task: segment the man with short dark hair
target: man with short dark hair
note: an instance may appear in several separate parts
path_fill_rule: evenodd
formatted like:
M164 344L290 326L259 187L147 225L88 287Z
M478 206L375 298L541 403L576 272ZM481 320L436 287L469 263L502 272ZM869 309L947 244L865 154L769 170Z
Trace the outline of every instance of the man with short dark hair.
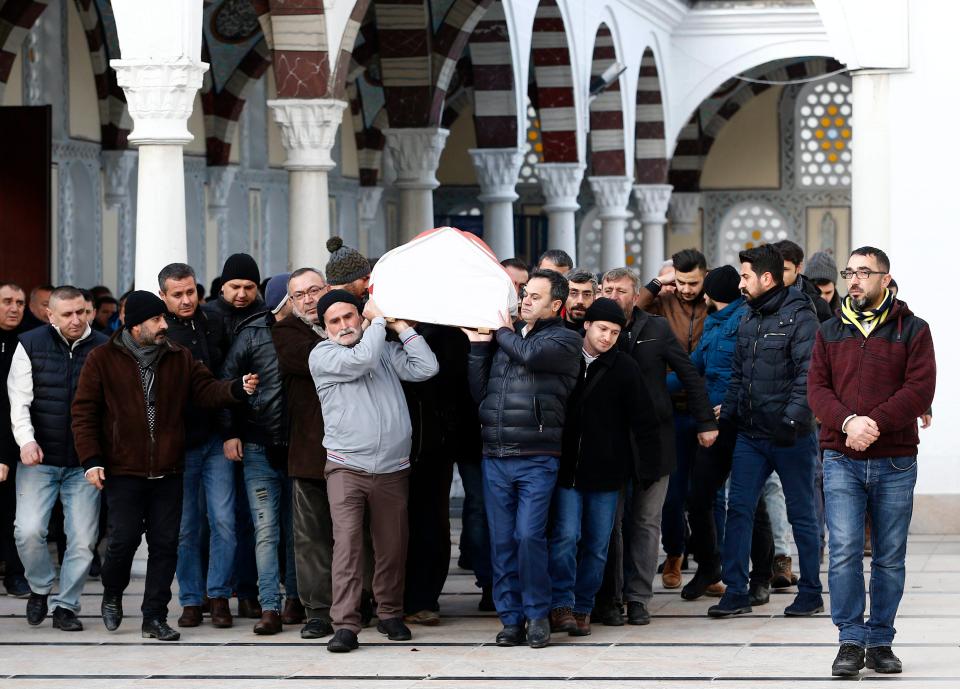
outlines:
M97 298L94 304L94 323L93 327L99 332L110 332L110 322L118 310L118 301L111 296L107 295Z
M26 332L49 322L47 312L50 296L56 287L49 284L45 284L34 287L30 292L27 311L24 314L22 326L22 332Z
M125 306L125 326L104 345L91 352L81 372L72 407L72 429L78 457L84 468L86 480L100 491L106 488L109 540L101 574L104 592L100 611L107 630L116 631L123 618L122 596L129 583L134 556L145 534L149 550L142 608L142 637L175 642L181 636L167 624L166 619L176 565L183 493L184 413L189 401L200 407L213 408L243 401L257 389L257 375L249 374L232 381L220 381L185 348L167 341L166 304L156 295L138 289L128 296Z
M59 593L52 599L53 627L65 631L79 631L84 628L77 615L81 606L80 596L92 561L98 533L100 501L99 493L85 480L71 434L64 432L71 424L71 407L84 363L94 349L108 340L104 335L92 331L86 318L86 302L80 290L72 287L60 287L52 292L48 304L49 325L23 334L13 359L7 381L13 434L20 449L21 465L16 473L18 498L15 534L18 549L31 590L26 613L28 623L36 627L46 618L48 602L56 576L47 547L48 524L58 497L63 505L66 550L59 574Z
M233 623L229 602L232 591L231 573L236 550L234 469L223 455L222 440L216 429L216 416L212 410L196 409L191 404L185 418L184 493L177 559L178 596L182 611L177 623L179 627L195 627L202 623L204 597L209 596L211 624L218 628L230 628ZM166 306L167 339L189 350L194 359L202 363L215 375L219 375L224 354L220 349L225 337L221 318L217 312L200 310L195 271L188 264L174 263L164 267L158 275L159 293ZM203 552L203 519L209 523L209 553ZM209 563L203 570L204 559Z
M562 250L558 249L550 249L541 254L537 264L537 270L551 270L556 272L565 277L573 268L573 260L569 254Z
M518 258L503 259L500 263L510 276L516 290L519 300L519 295L526 284L529 277L529 267L525 262Z
M559 314L568 296L568 283L560 273L550 270L537 270L531 274L520 306L521 321L515 327L508 314L500 313L501 324L494 337L464 329L472 343L469 358L469 376L472 395L479 404L483 446L484 499L489 523L494 581L494 600L503 628L496 638L499 646L515 646L527 639L531 647L544 648L550 640L550 591L546 531L549 507L558 472L566 403L577 379L582 341L579 335L563 327Z
M799 554L801 571L798 596L784 611L787 616L810 616L823 610L819 572L819 533L814 502L814 473L817 454L813 415L806 400L808 362L818 328L816 313L809 299L794 287L783 286L783 256L771 244L741 251L740 291L747 297L749 308L739 327L731 376L720 414L721 425L738 429L731 474L723 560L723 580L727 588L720 602L707 611L713 618L752 612L748 587L748 574L754 515L763 484L774 470L778 473L784 488L787 510Z
M804 269L804 251L796 242L784 239L772 245L780 252L784 259L784 267L783 282L785 287L795 287L810 299L816 310L818 319L822 323L834 316L827 303L823 298L819 290L803 273Z
M928 324L912 313L906 304L890 295L890 260L882 250L870 246L854 249L841 276L847 281L848 295L843 301L840 315L825 323L816 338L808 379L808 395L811 407L821 422L820 445L824 453L824 487L830 542L829 578L832 620L839 630L840 648L832 669L833 676L856 676L864 665L880 673L902 673L902 664L892 651L895 617L904 590L906 549L917 476L918 419L932 404L936 383L936 365L933 341ZM865 596L862 559L864 515L869 514L874 532L870 579L870 617L864 624Z
M592 304L597 296L598 286L596 276L586 270L572 270L567 276L569 291L564 310L564 325L569 329L576 331L582 336L586 311Z
M88 324L92 325L95 319L96 312L95 307L95 298L90 290L81 289L80 291L85 301L85 314Z

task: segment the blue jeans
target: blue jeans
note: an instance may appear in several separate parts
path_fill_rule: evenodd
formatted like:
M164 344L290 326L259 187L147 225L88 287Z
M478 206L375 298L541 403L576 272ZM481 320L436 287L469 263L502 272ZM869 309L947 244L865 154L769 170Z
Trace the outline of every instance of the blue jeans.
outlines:
M914 456L862 460L852 459L832 450L825 450L823 467L826 519L830 538L829 578L832 620L838 628L840 643L853 643L863 647L891 646L895 635L894 620L904 590L907 541L913 506L913 492L917 476L917 460ZM871 564L869 620L864 624L865 594L863 571L863 531L866 511L870 513L873 554Z
M457 464L464 491L462 514L461 546L466 552L472 565L477 584L484 588L492 588L492 572L490 542L490 536L484 504L483 478L481 464L464 461Z
M551 602L546 531L550 505L558 471L558 459L550 456L529 456L500 459L484 457L482 464L484 483L484 498L490 532L494 603L503 625L522 625L525 619L542 619L548 617Z
M792 553L789 541L790 524L788 519L782 485L778 474L772 473L765 483L762 492L770 522L774 542L775 554L788 556Z
M100 506L100 495L98 490L86 480L82 467L65 468L41 464L29 466L20 464L17 469L16 480L17 502L14 535L19 555L24 566L25 576L33 593L46 595L51 592L56 575L47 546L47 532L51 514L58 495L63 505L66 548L60 571L59 593L51 600L50 608L62 607L76 613L80 611L80 597L92 561L98 534Z
M668 556L682 556L686 550L687 526L685 510L691 471L696 455L698 446L697 433L697 423L689 413L674 413L674 421L676 456L676 467L670 475L667 493L662 510L661 539L665 551Z
M183 504L178 547L177 578L179 585L179 601L182 606L202 606L204 593L212 598L230 598L232 591L231 570L236 548L234 466L224 456L222 442L218 436L212 434L206 442L186 451L183 479ZM209 525L209 555L206 575L203 570L203 523L205 519Z
M285 552L285 590L287 598L296 599L297 595L292 521L290 480L285 473L272 467L268 460L265 446L244 442L243 449L243 473L250 510L253 519L259 594L259 601L264 611L279 611L282 603L280 588L280 554L281 532L284 536Z
M617 510L619 491L581 491L575 488L557 487L553 499L553 525L549 545L549 572L552 584L552 608L568 607L579 613L588 614L593 610L596 594L602 582L610 539Z
M799 553L800 575L797 589L801 592L820 594L822 590L819 574L819 528L817 524L814 496L814 476L818 453L815 433L803 434L791 447L777 447L770 439L752 438L740 433L734 451L728 500L728 509L723 558L723 580L730 594L748 594L749 569L754 517L764 484L772 471L776 471L781 479L786 500L787 512Z

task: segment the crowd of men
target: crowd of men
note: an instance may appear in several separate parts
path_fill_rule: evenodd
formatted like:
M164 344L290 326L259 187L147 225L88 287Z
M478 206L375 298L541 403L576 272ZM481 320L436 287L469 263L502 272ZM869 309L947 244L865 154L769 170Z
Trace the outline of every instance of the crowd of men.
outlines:
M599 276L575 268L564 251L547 251L533 268L514 258L501 263L517 288L519 319L502 312L495 333L386 318L368 291L371 263L333 237L328 264L273 276L263 284L257 263L245 253L229 256L208 301L191 266L177 262L161 269L156 291L140 289L116 299L104 288L36 287L0 283L0 415L0 543L6 592L26 599L27 623L80 632L80 594L89 575L101 577L101 618L109 631L120 627L132 562L145 534L148 551L142 618L142 636L167 641L181 636L167 621L174 576L178 582L181 628L234 625L233 596L238 617L257 619L252 631L267 636L297 624L304 639L326 638L329 652L350 652L371 620L391 640L411 640L409 624L436 625L451 552L449 495L455 464L465 490L459 564L476 575L481 610L496 611L503 625L497 645L545 647L553 634L590 635L592 625L648 624L658 564L662 585L689 600L713 595L710 617L727 618L769 603L771 588L798 587L786 616L811 616L824 610L820 569L828 537L831 612L841 643L832 674L854 676L865 666L886 673L902 671L892 647L917 470L918 416L928 425L936 374L931 331L891 290L890 259L877 247L856 248L842 270L822 251L805 263L802 249L790 241L743 250L739 265L714 268L697 249L680 250L646 286L626 267ZM864 622L865 520L872 552L870 617ZM59 576L47 541L58 543ZM791 531L798 555L798 578L793 572ZM683 585L689 557L697 568Z

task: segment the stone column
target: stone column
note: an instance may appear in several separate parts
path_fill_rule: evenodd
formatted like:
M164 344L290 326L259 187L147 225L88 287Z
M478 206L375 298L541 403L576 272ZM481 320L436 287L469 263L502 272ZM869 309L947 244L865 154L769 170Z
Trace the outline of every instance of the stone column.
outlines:
M577 200L582 182L585 166L579 163L541 163L536 166L545 200L544 209L548 214L548 249L563 249L576 261L576 248L575 213L579 208Z
M208 211L215 223L217 228L217 267L221 267L231 253L229 237L229 197L239 170L237 166L230 165L209 167L207 171L209 188Z
M173 58L164 57L111 60L111 66L116 70L118 83L124 90L129 111L135 125L128 138L130 145L139 146L135 262L135 284L138 289L156 291L156 277L161 267L173 262L187 262L183 146L194 139L186 127L194 99L208 65L185 56Z
M625 238L626 221L632 216L627 209L632 188L632 179L628 177L602 176L588 177L601 223L601 245L600 268L605 271L626 265Z
M519 197L515 190L519 174L524 158L524 152L517 148L483 148L469 150L476 172L481 191L477 199L484 203L484 240L497 257L501 260L515 256L515 237L513 204Z
M890 247L890 188L891 162L889 119L889 73L878 71L856 71L851 74L852 84L852 105L855 118L854 169L851 179L851 248L862 246Z
M372 243L371 241L376 219L380 209L380 203L384 188L380 186L360 186L359 191L358 216L359 224L359 244L358 249L363 256L370 256ZM382 241L377 243L378 246L385 246L385 237Z
M665 256L664 225L666 224L666 214L673 186L664 184L634 185L634 193L641 212L642 250L641 275L644 282L656 277Z
M134 269L136 228L130 184L132 173L137 162L137 152L132 150L109 150L101 152L101 157L105 181L104 198L106 207L117 211L118 225L117 288L123 293L134 284Z
M671 194L669 205L669 216L671 232L676 235L692 235L698 223L701 198L700 193L688 192L679 192Z
M278 99L266 102L273 110L274 118L280 127L282 140L287 156L283 166L289 171L289 244L287 265L290 270L303 266L315 266L321 270L329 258L325 243L331 234L328 183L328 172L335 167L331 153L347 102L333 99Z
M441 154L449 133L447 129L434 127L430 128L389 128L382 131L397 176L395 184L400 190L400 242L405 243L420 233L435 228L432 191L440 186L436 176Z

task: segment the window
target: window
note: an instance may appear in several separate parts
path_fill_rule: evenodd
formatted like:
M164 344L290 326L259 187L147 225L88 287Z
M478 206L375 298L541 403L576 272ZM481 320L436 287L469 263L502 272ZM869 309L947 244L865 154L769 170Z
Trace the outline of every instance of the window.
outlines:
M829 80L810 83L798 95L796 119L798 132L797 174L798 186L802 188L816 188L849 187L851 180L852 96L849 78L836 77Z
M719 249L721 263L736 266L740 265L738 255L741 250L752 248L759 245L789 239L796 241L784 217L774 208L763 202L744 202L734 206L726 215L721 225Z
M597 210L593 209L585 217L580 226L577 266L595 272L602 271L622 266L601 266L602 224ZM628 220L625 230L625 258L627 267L639 268L641 262L642 242L641 222L635 215Z

